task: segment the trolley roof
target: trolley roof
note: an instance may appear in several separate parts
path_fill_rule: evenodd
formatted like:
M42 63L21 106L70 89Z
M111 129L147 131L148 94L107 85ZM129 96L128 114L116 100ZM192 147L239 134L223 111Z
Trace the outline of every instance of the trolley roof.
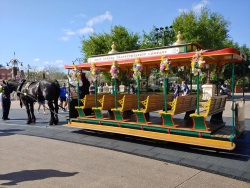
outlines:
M101 72L109 71L114 59L118 65L119 70L128 70L132 68L133 64L138 57L142 61L143 67L150 68L159 68L162 56L168 57L171 61L171 67L182 66L188 66L191 64L191 60L193 56L196 52L201 50L201 54L206 62L206 64L217 64L215 63L223 64L232 62L232 56L235 63L245 61L244 55L240 54L238 50L234 48L227 48L220 50L205 50L203 46L197 43L186 43L177 45L152 48L122 52L115 51L116 53L97 55L91 56L86 63L75 65L77 67L83 70L89 71L90 67L91 67L91 63L95 63L95 64ZM65 65L65 69L73 69L74 65Z

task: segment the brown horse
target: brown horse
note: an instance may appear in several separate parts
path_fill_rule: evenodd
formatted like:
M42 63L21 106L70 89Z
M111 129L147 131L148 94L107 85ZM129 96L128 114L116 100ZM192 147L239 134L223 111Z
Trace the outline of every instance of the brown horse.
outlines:
M7 82L3 81L4 84L9 88L10 88L9 92L11 93L18 90L19 91L20 105L23 103L26 108L27 113L28 117L27 124L29 124L32 122L36 122L36 118L34 114L34 102L38 101L38 102L46 100L48 101L48 105L51 113L51 118L49 122L49 125L58 124L58 99L60 95L60 87L58 83L56 82L50 81L52 80L43 79L43 80L35 82L29 82L25 80L24 79L22 84L19 80L14 80Z

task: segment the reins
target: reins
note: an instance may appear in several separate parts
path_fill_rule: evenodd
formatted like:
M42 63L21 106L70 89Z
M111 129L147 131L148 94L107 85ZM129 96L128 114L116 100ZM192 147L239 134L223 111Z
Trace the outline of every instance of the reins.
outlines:
M16 92L19 93L25 96L29 97L33 100L35 101L33 102L38 102L38 100L26 93L23 93L19 91ZM45 108L52 112L53 113L58 115L62 117L66 117L64 116L63 116L55 112L54 112L45 106ZM65 108L61 107L63 106L57 105L60 107L65 110ZM56 102L51 102L54 103Z

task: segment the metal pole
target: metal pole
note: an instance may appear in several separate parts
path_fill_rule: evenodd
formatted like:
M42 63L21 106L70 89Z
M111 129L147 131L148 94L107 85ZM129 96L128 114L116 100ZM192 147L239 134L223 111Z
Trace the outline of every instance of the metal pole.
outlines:
M97 104L97 79L95 82L95 103L96 109L98 107Z
M70 105L71 101L69 99L71 98L70 93L70 88L69 77L68 80L68 103L69 115L69 119L71 117L70 114ZM69 74L70 68L69 70L68 68L68 76Z
M117 83L117 79L115 79L115 107L117 110L117 86L116 88Z
M219 94L219 73L218 68L219 64L217 62L217 97Z
M191 79L190 84L191 84L190 89L190 93L192 96L192 74L190 74L190 81Z
M140 103L139 98L140 93L140 89L139 85L140 87L139 82L139 77L138 75L137 82L137 92L138 106L138 111L140 111Z
M234 106L234 64L233 55L231 56L232 60L233 67L232 72L232 98L233 108ZM234 139L234 120L235 122L234 115L234 107L232 110L232 136ZM231 142L231 145L233 145L233 139Z
M169 91L169 86L168 81L169 79L167 77L167 95Z
M199 73L198 71L197 80L197 115L199 115Z
M166 91L167 87L167 79L168 78L164 77L164 92L165 106L165 111L167 114L167 89Z
M148 94L148 80L149 76L146 76L146 94Z
M79 80L77 83L77 89L78 101L78 108L80 106L79 95Z
M245 87L245 66L242 60L243 72L243 97L244 99Z

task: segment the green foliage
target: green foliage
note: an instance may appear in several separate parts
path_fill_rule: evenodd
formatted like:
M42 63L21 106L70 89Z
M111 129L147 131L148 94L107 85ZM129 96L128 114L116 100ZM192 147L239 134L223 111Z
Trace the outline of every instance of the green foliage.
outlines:
M139 34L131 32L131 31L124 27L119 25L120 26L114 25L116 26L112 27L110 33L107 33L103 31L103 33L95 33L95 32L89 35L89 38L85 38L85 36L83 36L81 43L82 43L81 50L81 51L84 55L85 62L91 55L107 54L111 49L112 42L115 42L117 52L118 51L119 52L135 50L139 49L139 45L138 42L139 38Z
M207 49L213 49L218 50L223 48L225 40L229 38L229 33L228 35L230 23L229 20L225 20L223 16L220 14L216 12L212 12L206 7L205 7L201 9L201 12L199 16L195 12L191 10L188 12L182 12L181 15L175 18L172 25L175 33L175 37L178 33L179 30L183 36L183 40L188 43L195 42L196 42L202 45Z
M2 93L3 89L1 87L0 89L0 93Z
M150 34L146 34L146 33L143 29L143 33L142 38L139 43L140 43L140 49L153 48L162 46L163 44L162 38L159 38L158 41L155 37L155 26L153 26L153 27L149 33ZM175 37L168 36L170 37L166 37L164 41L166 47L167 46L168 46L172 44L175 39L173 38ZM161 35L163 34L159 32L160 36Z

